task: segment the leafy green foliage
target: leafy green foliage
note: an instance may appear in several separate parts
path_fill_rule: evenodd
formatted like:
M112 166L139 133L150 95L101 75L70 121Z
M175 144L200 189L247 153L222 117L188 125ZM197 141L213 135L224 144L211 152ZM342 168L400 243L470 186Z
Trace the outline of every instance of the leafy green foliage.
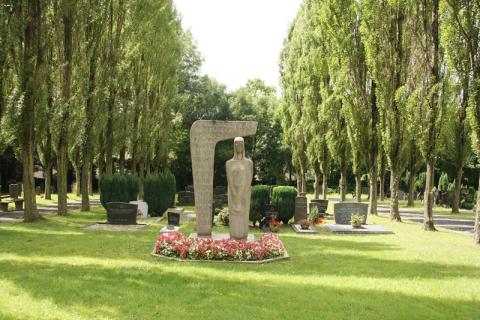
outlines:
M286 225L290 219L294 216L295 204L295 199L297 195L297 191L296 188L288 186L278 186L273 188L272 193L272 203L275 207L278 213L278 220L282 221Z
M168 170L161 173L155 174L151 174L147 175L145 179L144 186L145 190L144 199L147 203L149 207L149 211L152 216L160 216L172 205L174 198L176 190L176 181L175 176Z
M229 225L229 213L228 208L223 208L218 214L218 220L222 225L227 226Z
M100 182L100 187L101 191L100 196L100 200L104 208L106 208L106 204L110 202L126 202L133 201L137 200L138 192L138 177L134 175L104 174Z
M439 190L443 191L447 191L449 186L449 179L447 173L443 172L440 177L439 179L438 186Z
M254 185L251 189L250 216L250 220L255 224L256 221L260 221L261 218L264 214L266 206L270 203L270 187L266 185Z

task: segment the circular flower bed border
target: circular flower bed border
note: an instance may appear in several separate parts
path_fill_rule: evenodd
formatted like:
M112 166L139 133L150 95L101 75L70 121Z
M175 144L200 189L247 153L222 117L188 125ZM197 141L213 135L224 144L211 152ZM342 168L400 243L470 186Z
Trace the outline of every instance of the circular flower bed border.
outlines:
M209 238L197 238L187 237L178 232L172 232L158 237L152 255L164 259L185 262L217 262L238 263L259 264L288 259L290 258L284 247L282 242L273 234L265 234L260 239L252 241L228 239L216 240Z

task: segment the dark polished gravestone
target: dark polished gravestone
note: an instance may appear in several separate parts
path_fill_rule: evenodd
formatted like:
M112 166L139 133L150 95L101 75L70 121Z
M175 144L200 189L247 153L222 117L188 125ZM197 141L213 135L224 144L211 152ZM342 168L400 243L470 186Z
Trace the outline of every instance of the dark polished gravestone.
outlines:
M368 203L350 202L340 202L338 203L334 203L334 218L336 224L346 225L351 223L351 214L357 214L362 215L366 223L368 208Z
M138 223L136 221L137 217L137 212L138 206L135 204L126 203L118 202L110 202L106 204L107 210L107 220L109 224L130 225L134 225Z
M168 211L167 214L167 224L173 226L180 226L180 213L178 212L172 211Z
M179 191L178 194L178 204L181 205L187 206L191 206L195 205L195 203L194 192L188 191Z

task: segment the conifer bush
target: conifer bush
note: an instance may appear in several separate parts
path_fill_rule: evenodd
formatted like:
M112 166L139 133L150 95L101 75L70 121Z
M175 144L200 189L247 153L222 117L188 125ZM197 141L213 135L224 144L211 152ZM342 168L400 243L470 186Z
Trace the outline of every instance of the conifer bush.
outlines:
M294 216L295 204L295 199L297 195L297 191L296 188L289 186L278 186L272 189L272 203L275 207L278 213L278 219L286 225L290 219Z
M166 171L161 173L150 174L146 176L144 184L144 199L147 203L149 208L149 212L151 216L162 216L165 211L173 204L176 190L176 180L174 175L170 171Z
M250 216L250 219L255 226L256 221L260 221L265 212L266 207L270 202L270 187L266 185L256 185L251 188Z
M128 202L137 200L138 194L138 177L135 175L106 174L105 174L103 174L100 183L100 200L102 205L106 210L106 203L113 202Z

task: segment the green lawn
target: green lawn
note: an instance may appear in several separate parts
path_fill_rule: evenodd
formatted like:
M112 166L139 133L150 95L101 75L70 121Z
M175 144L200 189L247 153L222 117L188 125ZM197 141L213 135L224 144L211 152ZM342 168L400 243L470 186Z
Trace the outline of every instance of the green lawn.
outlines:
M154 223L145 231L126 233L82 230L82 226L106 218L103 209L96 208L94 213L75 213L66 218L53 216L33 225L20 222L0 224L0 319L231 319L464 319L480 319L480 247L474 246L469 236L445 231L431 233L420 231L420 225L411 223L391 224L387 218L375 217L369 220L392 228L396 234L380 236L355 236L333 235L322 232L317 235L298 235L285 228L280 235L292 260L263 265L185 263L157 260L150 255L160 225ZM183 225L182 231L188 233L193 230L194 224Z
M48 200L44 199L43 194L41 196L37 196L36 199L38 205L56 205L58 202L58 195L56 194L52 194L51 196L52 200ZM80 203L81 201L81 196L78 196L74 193L68 193L68 197L67 202L70 203ZM98 193L96 193L92 196L90 196L90 200L97 199L98 201L99 197L100 197Z

